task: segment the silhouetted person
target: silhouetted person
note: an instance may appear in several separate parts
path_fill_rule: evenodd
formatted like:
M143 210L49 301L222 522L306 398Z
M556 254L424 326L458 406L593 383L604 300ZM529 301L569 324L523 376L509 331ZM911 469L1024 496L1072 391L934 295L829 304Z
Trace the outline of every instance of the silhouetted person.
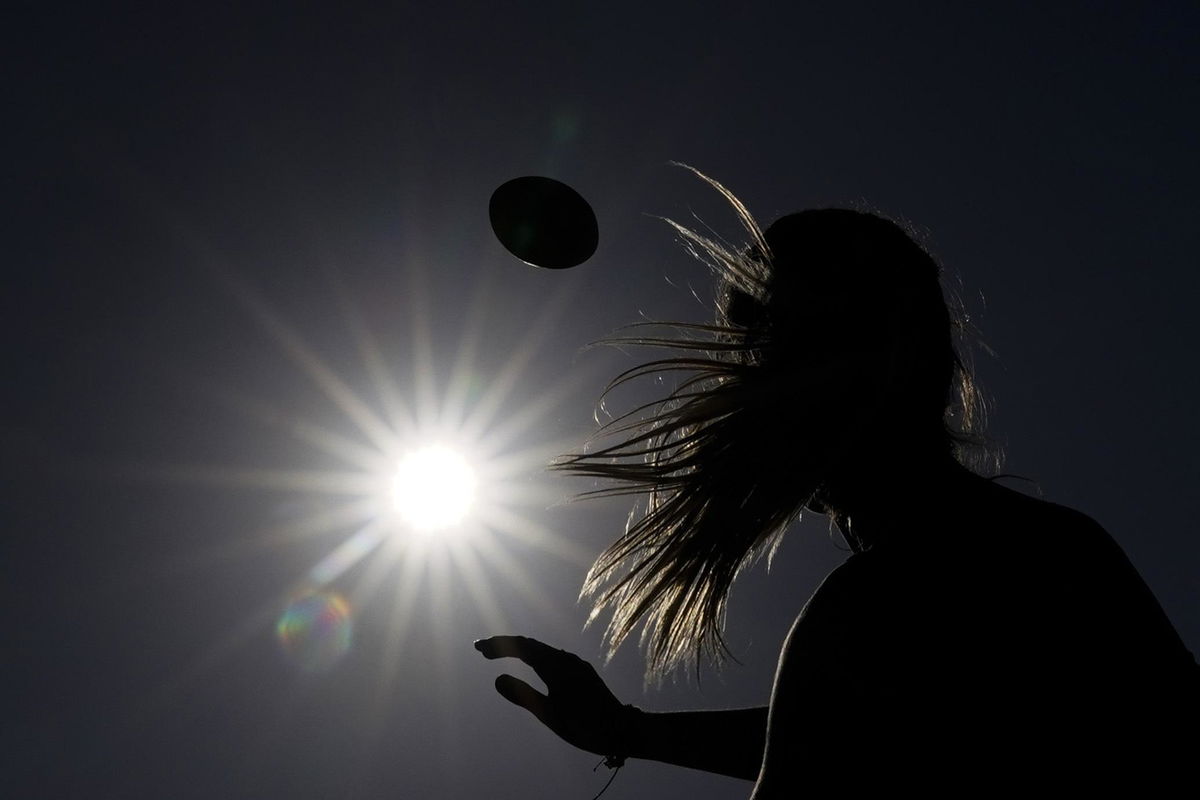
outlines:
M829 515L853 552L806 603L784 644L769 708L651 714L619 703L586 661L526 637L492 637L475 645L488 658L511 656L527 662L548 687L545 695L509 675L496 680L501 695L531 711L567 742L602 756L646 758L756 780L753 798L821 796L824 791L909 790L974 798L998 789L1082 794L1136 784L1141 796L1153 796L1179 778L1195 789L1198 669L1159 605L1111 536L1082 513L1012 491L964 467L980 440L977 393L955 347L960 327L944 298L935 261L896 224L871 214L834 209L789 214L761 232L739 202L714 183L734 203L753 242L737 252L679 227L686 242L721 275L718 318L713 326L679 326L669 339L641 338L678 351L620 379L680 370L679 389L614 444L560 463L569 472L615 480L615 491L646 494L645 513L597 560L585 584L599 611L613 613L607 636L613 648L644 622L649 671L657 675L691 658L722 653L721 626L729 588L740 567L772 545L804 508Z

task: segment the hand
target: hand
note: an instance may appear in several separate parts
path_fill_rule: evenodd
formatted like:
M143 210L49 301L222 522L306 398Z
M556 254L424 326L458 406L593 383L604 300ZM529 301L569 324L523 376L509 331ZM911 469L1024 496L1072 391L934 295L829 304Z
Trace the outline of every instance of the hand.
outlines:
M579 748L601 756L620 757L629 755L632 722L637 709L620 703L590 664L574 654L552 647L532 638L520 636L497 636L475 641L474 647L487 658L514 657L529 665L546 686L548 692L544 695L523 681L506 674L499 676L495 683L497 691L507 700L526 709L561 738Z

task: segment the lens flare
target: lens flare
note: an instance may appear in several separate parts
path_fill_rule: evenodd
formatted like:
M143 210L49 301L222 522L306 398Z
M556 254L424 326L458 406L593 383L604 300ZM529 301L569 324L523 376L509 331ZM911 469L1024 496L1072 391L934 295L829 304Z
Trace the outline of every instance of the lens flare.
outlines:
M293 601L282 614L276 625L276 635L284 652L303 672L320 673L330 670L349 651L352 635L351 607L342 596L334 592L318 592L303 596Z

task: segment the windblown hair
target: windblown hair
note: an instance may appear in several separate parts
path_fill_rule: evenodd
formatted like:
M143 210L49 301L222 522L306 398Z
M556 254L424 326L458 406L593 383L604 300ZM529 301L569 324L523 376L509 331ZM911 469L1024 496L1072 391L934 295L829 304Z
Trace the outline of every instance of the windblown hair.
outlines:
M718 278L717 316L714 324L652 323L633 327L667 332L611 338L608 343L666 349L671 354L627 370L611 381L604 394L638 379L671 377L676 387L666 398L630 410L600 427L591 451L559 458L555 469L614 483L583 496L637 495L643 498L623 535L599 556L586 577L581 595L595 600L589 622L612 610L605 637L611 654L640 624L648 677L662 677L679 664L710 658L719 663L729 652L722 635L730 588L741 570L764 553L773 553L785 529L819 493L822 479L844 445L844 426L830 423L844 417L848 391L870 397L878 388L849 382L837 389L813 381L806 367L814 358L858 357L873 346L886 373L888 341L900 324L922 360L895 378L912 397L912 412L899 423L925 429L961 460L978 443L983 404L954 344L955 332L963 327L948 311L934 260L895 223L871 214L840 209L809 211L784 217L764 231L737 198L718 182L689 167L728 201L749 237L748 246L733 247L667 219L691 254L709 266ZM817 329L801 303L849 292L865 320L832 332Z

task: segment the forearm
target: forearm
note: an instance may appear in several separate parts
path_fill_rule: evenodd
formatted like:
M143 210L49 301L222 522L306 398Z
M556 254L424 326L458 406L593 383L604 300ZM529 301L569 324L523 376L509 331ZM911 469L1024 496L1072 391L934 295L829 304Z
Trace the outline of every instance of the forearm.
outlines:
M764 707L713 711L692 711L659 713L634 710L630 715L628 727L628 753L630 757L652 760L755 781L760 769L765 743L768 708Z

